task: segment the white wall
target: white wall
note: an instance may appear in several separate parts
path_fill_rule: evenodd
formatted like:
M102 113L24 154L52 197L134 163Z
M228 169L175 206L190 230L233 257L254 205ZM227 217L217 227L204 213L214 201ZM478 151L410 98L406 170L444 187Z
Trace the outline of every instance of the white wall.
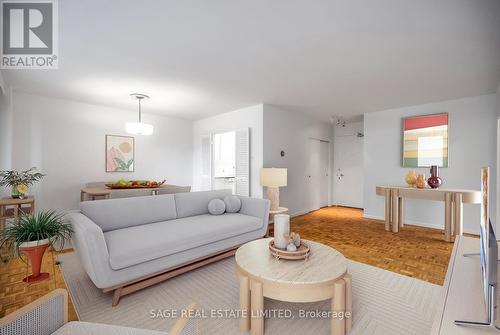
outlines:
M10 90L6 90L4 94L0 92L0 170L9 169L11 165L12 151L12 114L11 97Z
M311 116L296 112L287 111L272 105L264 105L264 167L280 167L288 169L288 177L287 186L280 189L280 205L289 208L290 215L296 215L305 213L309 211L308 207L310 203L307 197L308 182L307 177L308 173L308 166L310 138L328 141L330 144L330 176L332 176L331 170L332 166L333 134L332 126L329 123L320 121ZM281 158L280 154L281 150L285 150L285 156ZM330 195L331 195L331 186L329 184ZM328 201L331 203L331 196Z
M0 93L0 170L6 170L11 169L12 163L12 113L11 94L11 90L4 87ZM0 187L0 196L5 196L10 194L10 190L4 187Z
M193 190L202 190L201 170L202 168L201 143L202 137L210 134L242 129L250 128L250 196L262 198L262 189L259 178L260 170L263 165L263 104L253 106L199 120L195 121L193 125Z
M382 219L384 215L384 202L382 197L375 195L375 186L380 185L405 185L405 175L409 169L402 168L402 118L408 116L449 112L449 155L450 167L441 169L441 176L444 182L442 188L453 188L480 189L480 166L490 166L492 172L496 171L496 139L497 125L496 94L487 95L383 111L365 114L364 121L365 132L364 165L365 180L364 193L365 217ZM413 200L407 200L405 207L405 222L438 227L443 227L444 219L443 203ZM464 231L471 233L478 233L478 229L480 214L478 205L464 205ZM491 180L491 203L496 204L496 173L493 173ZM430 174L427 169L416 169L420 173ZM492 218L496 210L492 209Z
M169 184L190 185L192 180L191 172L192 162L192 121L148 114L143 115L144 121L154 125L155 131L152 136L135 136L135 173L105 173L105 134L126 135L124 128L125 123L137 117L135 112L109 108L65 100L54 99L14 92L13 99L14 110L13 125L13 153L12 168L17 169L25 169L35 165L43 173L47 175L33 190L37 198L37 209L49 208L66 210L78 208L80 188L87 182L116 180L120 178L166 180Z
M5 93L7 89L3 76L2 72L0 70L0 94L2 93L6 94Z
M497 167L497 194L496 192L497 197L496 216L496 220L497 232L499 231L500 227L500 187L498 186L498 182L500 178L500 83L499 83L496 95L496 99L497 117L498 118L497 123L497 157L496 161Z

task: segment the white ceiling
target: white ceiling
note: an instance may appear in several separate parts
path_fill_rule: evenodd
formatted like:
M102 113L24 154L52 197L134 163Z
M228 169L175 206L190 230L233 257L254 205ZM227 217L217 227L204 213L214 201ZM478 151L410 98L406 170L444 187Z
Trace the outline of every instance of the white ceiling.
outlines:
M326 120L335 115L349 117L367 112L495 92L500 81L500 1L496 0L265 0L205 0L145 1L59 0L59 70L2 70L5 80L15 88L27 92L124 108L135 109L135 104L127 95L136 91L148 94L153 98L144 104L144 111L195 119L259 103L266 103L315 114Z

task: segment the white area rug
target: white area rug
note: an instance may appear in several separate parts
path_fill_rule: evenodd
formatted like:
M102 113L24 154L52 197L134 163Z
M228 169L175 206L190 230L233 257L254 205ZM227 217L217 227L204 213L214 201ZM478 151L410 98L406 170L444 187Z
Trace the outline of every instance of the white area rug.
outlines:
M151 311L164 313L173 310L179 312L192 302L196 302L207 317L200 321L202 334L240 334L238 319L230 317L210 318L211 313L216 312L224 314L226 309L239 309L239 290L234 258L230 258L204 267L122 298L118 306L111 308L111 295L103 293L95 287L84 271L75 253L68 253L57 256L61 262L63 275L80 320L167 331L176 322L172 318L151 318ZM353 278L353 328L351 334L390 335L429 334L434 317L436 305L441 293L441 286L425 282L353 261L349 261L349 270ZM330 310L330 300L318 303L301 304L281 302L265 298L265 308L269 310L276 309L288 310L294 319L268 318L265 323L265 333L276 335L310 334L319 335L330 333L330 320L318 318L308 319L298 319L300 310Z

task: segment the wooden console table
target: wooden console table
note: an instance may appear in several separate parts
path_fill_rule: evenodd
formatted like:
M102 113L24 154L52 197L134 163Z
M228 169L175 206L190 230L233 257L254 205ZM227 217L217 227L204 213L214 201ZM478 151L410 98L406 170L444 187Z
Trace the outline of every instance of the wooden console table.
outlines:
M455 189L444 189L440 188L436 189L426 188L422 189L406 187L388 186L376 186L376 194L385 197L385 229L389 231L398 232L403 225L404 211L403 198L410 198L424 200L440 201L445 202L445 219L444 228L446 241L453 242L455 235L463 235L463 203L477 204L481 204L481 195L480 191Z

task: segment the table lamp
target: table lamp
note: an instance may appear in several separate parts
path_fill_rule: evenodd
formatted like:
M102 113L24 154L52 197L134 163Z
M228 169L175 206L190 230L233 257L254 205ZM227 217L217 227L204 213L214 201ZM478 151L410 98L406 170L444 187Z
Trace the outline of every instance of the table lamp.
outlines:
M279 187L287 186L287 168L262 168L261 170L260 177L261 185L267 187L267 196L271 203L270 208L271 211L275 211L279 209Z

